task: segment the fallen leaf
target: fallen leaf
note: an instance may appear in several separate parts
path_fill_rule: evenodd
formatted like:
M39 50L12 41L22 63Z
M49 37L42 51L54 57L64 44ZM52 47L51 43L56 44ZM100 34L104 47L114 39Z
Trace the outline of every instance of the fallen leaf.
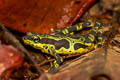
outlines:
M25 33L30 31L38 33L50 33L51 28L58 29L58 28L60 29L66 27L73 18L77 15L78 11L82 8L82 13L84 12L83 8L87 8L92 4L89 4L89 6L85 5L83 5L89 1L93 2L96 0L44 0L30 0L32 1L24 0L19 0L21 1L15 0L11 0L13 1L7 0L1 0L0 3L0 22L6 26L14 30Z
M9 79L10 76L12 72L13 71L21 66L23 62L23 59L21 55L20 54L19 52L18 54L18 50L14 48L15 47L8 45L10 46L4 46L0 45L0 80L4 77L5 79Z

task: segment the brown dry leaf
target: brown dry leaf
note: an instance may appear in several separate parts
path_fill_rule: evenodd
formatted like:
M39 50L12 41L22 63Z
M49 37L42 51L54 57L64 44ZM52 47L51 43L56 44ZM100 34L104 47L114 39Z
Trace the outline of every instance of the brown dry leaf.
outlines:
M112 47L115 51L120 52L120 34L119 34L115 35L115 36L113 40L111 40L112 46Z
M50 29L53 28L63 28L67 25L69 24L70 20L72 20L76 15L80 9L88 0L31 0L30 1L26 0L8 0L0 0L0 23L4 24L4 25L9 27L10 28L20 32L26 33L26 32L30 31L38 33L50 33ZM90 1L95 1L93 0L89 0ZM84 5L83 9L85 7Z
M60 72L56 74L52 75L46 74L48 75L44 74L42 75L39 80L44 80L44 79L48 80L52 79L50 80L72 80L70 79L75 80L120 80L120 76L119 78L120 72L120 68L119 70L120 64L120 53L119 53L114 50L110 48L107 49L107 53L103 53L105 52L103 48L99 48L101 49L97 49L89 53L79 57L79 59L72 61L74 62L69 62L69 63L62 66Z

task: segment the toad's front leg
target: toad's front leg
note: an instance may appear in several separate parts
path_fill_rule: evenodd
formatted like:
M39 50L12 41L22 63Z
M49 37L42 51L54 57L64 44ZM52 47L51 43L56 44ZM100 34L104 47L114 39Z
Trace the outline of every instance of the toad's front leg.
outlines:
M51 46L49 49L50 56L51 54L54 58L55 57L56 60L53 62L53 65L50 71L48 72L52 74L55 73L56 73L57 69L59 66L63 61L63 60L60 56L60 55L56 53L54 48Z

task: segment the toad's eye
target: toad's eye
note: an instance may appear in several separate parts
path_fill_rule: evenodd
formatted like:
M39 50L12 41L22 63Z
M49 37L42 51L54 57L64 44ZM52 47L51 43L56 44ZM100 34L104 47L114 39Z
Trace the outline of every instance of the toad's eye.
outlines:
M35 36L34 39L33 39L35 43L36 43L40 41L39 37Z

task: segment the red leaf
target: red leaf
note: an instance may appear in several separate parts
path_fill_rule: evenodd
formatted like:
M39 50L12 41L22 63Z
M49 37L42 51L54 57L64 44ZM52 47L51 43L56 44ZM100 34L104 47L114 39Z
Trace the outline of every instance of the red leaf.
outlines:
M10 76L12 71L16 69L17 68L18 68L22 65L23 59L21 55L19 54L21 53L18 53L17 49L16 49L12 46L4 46L0 45L0 80L2 77L6 77L4 78L9 79Z
M38 33L50 33L50 29L53 28L63 28L69 25L70 21L76 16L80 9L85 7L85 8L87 7L83 6L85 3L89 1L90 0L29 0L31 1L25 0L0 0L0 21L3 25L4 24L10 28L20 32L24 32L25 33L29 31L32 31Z

